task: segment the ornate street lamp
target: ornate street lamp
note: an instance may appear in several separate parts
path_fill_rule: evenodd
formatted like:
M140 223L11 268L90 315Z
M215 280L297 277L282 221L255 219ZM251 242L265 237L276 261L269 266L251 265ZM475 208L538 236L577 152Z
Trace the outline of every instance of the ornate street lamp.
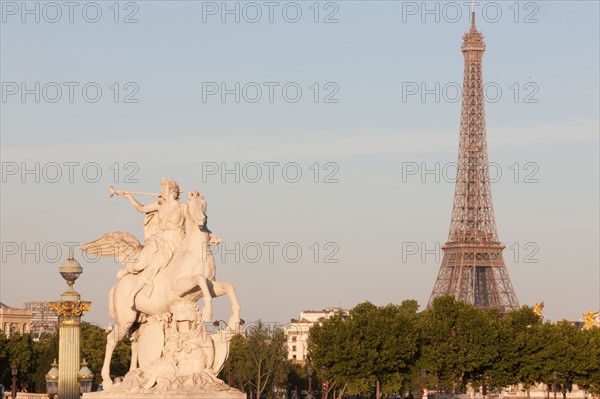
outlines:
M47 392L50 396L50 399L54 399L54 395L58 394L58 364L55 358L50 370L45 376Z
M552 373L553 379L553 393L554 399L556 399L557 380L557 373L555 369Z
M427 376L427 370L423 369L421 369L420 373L421 379L422 397L424 399L428 397L427 392L427 390L425 384L425 380Z
M11 395L12 399L16 399L16 386L17 380L18 368L15 362L13 360L11 367L12 380Z
M85 394L83 393L91 392L92 384L94 375L88 367L87 363L84 359L81 364L81 368L78 373L77 377L79 384L80 394Z
M80 395L80 390L78 386L78 371L77 366L80 365L80 323L82 312L90 310L91 301L82 301L79 294L73 288L75 281L83 271L82 267L74 258L71 250L68 259L59 267L59 272L66 281L68 286L67 290L61 294L60 301L51 303L51 309L55 311L59 316L59 361L60 367L58 370L58 396L62 399L79 399Z
M482 387L482 394L484 399L486 398L487 392L487 382L488 376L484 376Z
M305 399L313 399L314 397L312 394L312 380L313 370L310 365L307 365L308 384L308 393Z

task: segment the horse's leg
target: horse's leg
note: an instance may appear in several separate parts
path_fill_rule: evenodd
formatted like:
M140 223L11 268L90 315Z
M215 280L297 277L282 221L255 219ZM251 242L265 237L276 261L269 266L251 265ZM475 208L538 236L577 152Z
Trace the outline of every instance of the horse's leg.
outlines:
M104 360L103 365L101 372L103 389L108 389L113 385L112 380L110 376L110 366L112 355L116 346L120 340L124 337L126 333L126 329L121 327L120 323L116 323L113 330L108 334Z
M136 320L137 316L137 312L133 310L125 304L125 299L129 294L131 286L131 279L127 277L123 277L111 292L110 300L112 305L112 314L116 323L112 332L108 334L103 366L101 373L103 381L102 383L104 389L110 388L113 384L110 375L110 366L112 355L119 341L125 336Z
M232 329L239 329L240 319L240 314L241 308L236 295L234 286L229 282L213 281L212 286L214 294L218 297L227 294L229 298L231 303L232 313L230 317L228 322L228 326Z
M135 339L131 341L131 360L130 367L129 371L133 371L137 368L138 358L138 341L139 340Z
M139 344L138 342L142 327L140 327L140 328L133 332L130 337L131 345L131 360L129 372L134 370L137 369L138 363Z
M204 306L202 310L202 318L204 322L208 322L212 321L212 296L208 286L208 281L203 275L199 275L194 277L203 294L204 302Z

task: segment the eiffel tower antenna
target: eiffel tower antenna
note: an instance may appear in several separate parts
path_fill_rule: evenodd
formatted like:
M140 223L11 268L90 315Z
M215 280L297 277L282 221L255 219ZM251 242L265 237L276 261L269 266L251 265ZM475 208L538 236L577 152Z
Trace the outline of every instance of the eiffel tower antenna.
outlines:
M476 31L476 23L475 4L475 0L472 0L471 9L471 31Z
M442 248L444 254L438 275L428 305L437 297L443 295L452 295L456 298L484 309L497 307L502 313L519 308L519 304L507 271L502 253L505 246L499 242L493 209L487 148L484 89L482 70L482 59L486 48L483 35L475 28L475 0L472 0L472 18L470 30L463 37L462 51L464 56L464 78L462 98L461 121L458 158L454 200L448 241Z

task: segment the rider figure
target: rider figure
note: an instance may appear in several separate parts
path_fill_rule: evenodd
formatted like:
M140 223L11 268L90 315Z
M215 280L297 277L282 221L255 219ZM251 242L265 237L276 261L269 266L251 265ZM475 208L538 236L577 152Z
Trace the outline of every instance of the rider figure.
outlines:
M164 177L161 181L162 189L158 200L144 206L129 194L124 192L123 196L128 199L137 211L146 214L144 226L145 234L145 240L144 245L136 260L127 265L127 271L134 274L141 273L141 277L137 279L130 298L130 302L133 307L135 297L147 283L150 287L148 298L154 288L153 280L157 273L168 264L177 248L183 240L185 233L184 227L185 219L185 207L179 201L181 190L176 182Z

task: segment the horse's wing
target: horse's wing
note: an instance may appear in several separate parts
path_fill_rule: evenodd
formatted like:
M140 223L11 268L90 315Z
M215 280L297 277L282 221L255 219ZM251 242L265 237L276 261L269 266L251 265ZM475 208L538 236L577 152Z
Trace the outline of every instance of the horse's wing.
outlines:
M141 250L142 246L135 236L129 233L123 232L112 232L104 235L98 239L82 245L81 250L87 253L99 256L115 256L121 264L128 260L131 260L133 254Z

